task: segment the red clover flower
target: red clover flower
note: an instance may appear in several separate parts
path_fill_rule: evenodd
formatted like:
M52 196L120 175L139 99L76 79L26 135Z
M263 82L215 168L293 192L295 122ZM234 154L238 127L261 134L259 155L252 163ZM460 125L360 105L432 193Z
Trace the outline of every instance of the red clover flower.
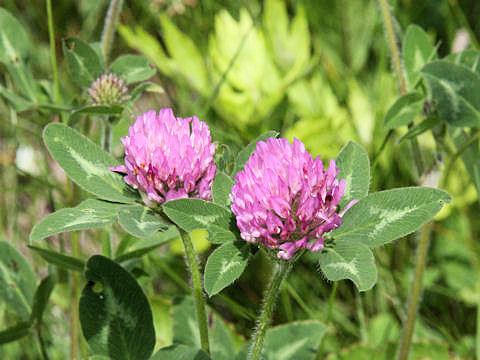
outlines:
M175 116L171 108L160 109L158 114L152 110L145 113L137 118L135 124L129 128L129 136L120 138L125 148L125 165L109 168L114 171L126 174L125 179L127 184L146 193L149 200L160 204L167 201L182 198L198 198L206 200L210 200L212 196L211 186L216 173L216 167L214 163L215 144L211 142L210 130L205 122L201 121L196 117L183 119Z
M307 249L315 252L323 249L325 240L321 235L338 227L341 223L343 214L357 201L352 201L341 213L337 213L337 207L344 193L346 181L337 179L338 171L334 159L330 160L329 169L325 170L319 156L315 159L306 151L303 143L296 138L291 145L286 139L269 138L266 142L259 141L255 151L243 168L235 177L236 184L232 188L231 198L232 202L231 208L237 219L237 224L241 232L241 237L248 242L262 242L268 249L278 249L277 257L286 260L290 259L297 249Z

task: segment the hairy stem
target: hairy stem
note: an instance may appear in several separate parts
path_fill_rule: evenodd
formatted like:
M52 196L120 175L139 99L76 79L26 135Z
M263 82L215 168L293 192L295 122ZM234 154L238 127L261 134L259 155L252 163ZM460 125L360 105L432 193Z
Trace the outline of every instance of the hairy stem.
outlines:
M397 360L406 360L408 357L410 347L416 318L418 312L419 302L423 287L423 279L424 271L426 267L428 250L430 242L430 234L432 226L431 222L423 226L420 233L417 250L413 282L410 291L407 308L407 317L404 323L402 335Z
M105 20L101 40L101 48L106 62L107 62L109 53L114 36L118 20L123 4L124 0L111 0L109 6Z
M257 360L261 358L266 331L270 324L276 302L282 282L285 279L293 265L294 259L287 261L281 260L276 262L270 282L268 286L264 297L264 301L257 328L252 339L252 344L247 359L250 360Z
M392 58L392 61L395 73L397 77L398 84L401 95L405 95L407 91L406 81L404 75L401 60L400 50L398 46L394 28L393 19L390 9L390 5L387 0L379 0L385 27L387 37Z
M55 39L53 21L52 9L51 0L47 0L46 3L48 23L48 28L50 47L51 58L53 78L54 86L55 102L57 105L61 103L61 95L59 83L56 54L55 45Z
M197 257L194 248L192 241L188 233L182 229L178 228L180 234L183 242L188 265L192 279L193 293L200 336L201 346L203 350L209 353L209 348L208 329L204 295Z
M393 18L388 0L379 0L385 27L385 31L387 36L389 46L394 70L397 78L400 94L403 95L407 94L407 87L401 59L401 53L398 45L394 27ZM423 155L419 146L417 138L415 136L410 142L414 160L417 170L418 177L421 177L425 170ZM411 122L408 126L409 130L413 125Z
M413 282L410 291L407 308L407 317L405 321L397 358L400 360L406 360L408 356L421 295L423 282L423 276L426 265L432 224L428 223L421 229L418 243ZM394 69L396 74L401 96L407 94L407 87L400 56L400 52L394 30L393 18L388 0L379 0L380 5L385 26L385 30L388 40ZM424 159L417 139L416 137L411 140L411 147L418 176L420 178L424 175L425 171ZM414 123L410 123L408 127L411 128Z

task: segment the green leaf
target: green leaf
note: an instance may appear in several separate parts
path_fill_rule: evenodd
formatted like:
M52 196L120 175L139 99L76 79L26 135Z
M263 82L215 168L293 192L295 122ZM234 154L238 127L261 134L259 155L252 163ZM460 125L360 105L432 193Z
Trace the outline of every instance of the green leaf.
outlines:
M444 58L444 60L450 61L456 64L463 65L467 67L472 71L480 75L480 52L476 50L469 49L461 52L451 54Z
M429 37L422 28L416 25L410 25L407 29L403 42L402 51L403 49L403 60L406 76L411 88L414 88L420 77L420 70L426 63L436 58L436 50L430 41Z
M50 275L43 279L37 289L34 296L31 317L31 321L37 321L37 323L41 323L44 312L51 294L52 293L56 283L56 279L54 274L50 274Z
M123 202L132 202L138 199L138 193L125 183L123 176L112 171L107 167L119 165L119 162L97 145L75 130L65 125L57 123L51 123L45 127L43 135L44 140L49 150L53 157L60 165L71 179L87 191L103 199L112 201Z
M134 236L140 238L147 238L153 236L158 231L165 231L168 227L153 211L146 207L139 205L125 207L120 210L118 218L119 223L125 231Z
M13 311L23 320L29 320L34 293L36 286L36 276L29 264L22 254L7 242L0 240L0 303L4 303L7 307Z
M426 65L422 68L421 72L425 79L429 88L431 96L436 103L436 107L442 119L446 120L450 125L459 127L468 126L476 126L480 125L480 75L473 72L463 65L459 65L446 61L435 61Z
M275 327L267 331L264 348L265 360L291 360L300 359L305 360L314 359L319 345L326 330L326 326L322 323L318 321L313 320L311 321L304 321L291 323Z
M164 231L165 232L157 233L151 239L147 239L136 241L129 251L119 255L115 259L116 262L124 262L133 259L138 258L159 247L160 246L178 238L179 236L178 230L173 226Z
M33 77L33 75L30 66L26 65L23 60L19 60L11 63L6 63L6 68L7 68L13 82L23 96L34 103L37 103L38 99L39 91L38 84Z
M129 272L113 261L100 255L94 255L88 260L85 275L88 283L83 289L79 306L80 319L83 333L90 347L95 354L107 356L115 360L132 359L141 360L150 358L155 344L155 333L152 314L149 302L139 285Z
M12 92L0 85L0 94L8 100L12 105L17 112L21 112L29 110L31 110L35 105L32 101L28 100L25 98Z
M410 128L406 134L401 137L398 141L398 143L401 143L402 141L414 138L431 129L440 122L440 118L434 116L432 117L426 118L425 120L417 124Z
M115 74L120 76L124 80L127 85L133 83L143 81L148 79L154 75L156 71L150 63L148 59L144 56L132 55L125 55L117 58L111 65L110 71Z
M24 27L17 19L4 9L0 7L0 62L8 63L14 63L24 58L28 55L30 48L30 42Z
M238 238L230 229L233 219L232 213L223 207L213 203L198 199L179 199L166 202L163 206L163 211L172 221L183 229L188 232L199 229L204 229L208 231L209 235L208 240L213 243L222 243L230 241L234 241Z
M392 129L407 125L414 121L417 116L421 111L423 109L424 95L418 92L412 92L404 95L397 99L393 105L391 106L386 115L384 121L384 127L387 129Z
M235 349L231 333L230 332L227 327L219 316L215 316L213 319L213 323L210 329L210 335L211 353L212 359L217 360L231 360L235 358Z
M215 159L215 163L217 171L217 174L221 172L230 177L235 164L235 156L233 152L229 146L224 144L219 144L216 148ZM213 126L211 127L212 137L218 140L223 137L224 138L223 132L216 129Z
M248 244L244 242L231 242L223 245L216 249L209 257L206 264L204 274L204 286L207 293L212 296L218 293L223 289L231 284L241 276L248 262L249 258Z
M68 65L73 81L78 85L82 87L89 88L94 81L104 71L101 60L92 46L77 38L72 37L63 41L63 49Z
M377 272L373 255L369 247L357 241L336 240L333 247L328 247L325 251L320 254L319 264L322 271L328 280L332 281L336 281L344 279L349 279L355 283L359 291L366 291L370 289L375 285L377 278Z
M368 195L370 183L370 164L368 155L365 149L359 144L353 141L349 141L346 146L344 146L338 155L336 160L336 164L339 170L338 175L338 179L345 179L346 183L345 191L339 206L343 209L351 201L355 199L359 200Z
M461 156L464 164L468 172L477 191L477 194L480 194L480 155L479 140L475 141L472 143L465 149L470 140L470 138L464 130L459 128L455 128L449 127L448 129L450 137L451 137L458 151L459 150L464 149Z
M110 106L104 105L89 105L76 109L71 112L69 123L71 125L75 123L79 119L81 115L96 116L120 116L125 108L120 105L114 105Z
M194 302L192 297L175 297L173 300L173 343L179 345L183 345L197 349L200 349L200 339ZM228 330L223 323L220 317L212 313L210 318L212 322L209 329L212 358L216 360L228 360L233 359L234 349L232 340Z
M262 360L311 360L315 359L317 350L326 331L326 326L321 322L313 320L294 322L271 328L266 332L265 342ZM242 351L237 355L236 360L245 360L247 355L249 344L242 349Z
M443 205L451 200L450 194L442 190L424 187L406 187L373 193L362 199L356 204L344 215L341 226L337 229L331 232L331 236L337 240L359 241L367 246L372 247L383 245L412 232L428 221L441 209Z
M159 85L152 82L143 82L135 87L130 93L130 102L134 102L141 96L144 91L150 92L154 92L160 94L164 93L164 89Z
M231 189L235 182L231 177L226 174L222 172L217 172L212 186L213 198L214 203L223 206L228 207L230 203L229 196L231 192Z
M0 331L0 345L16 341L30 334L31 323L29 322L23 322L2 331Z
M76 271L83 272L85 267L85 263L83 260L56 252L46 249L30 245L28 247L32 250L39 254L44 260L53 265L58 266L64 269Z
M72 208L63 208L47 216L34 226L30 235L30 242L34 243L39 240L58 233L102 227L117 220L119 210L126 206L124 204L112 203L95 199L87 199L76 207Z
M209 360L210 358L207 353L202 350L198 348L193 347L184 345L176 344L161 349L150 358L150 360Z
M197 348L201 348L199 331L197 323L197 316L194 305L193 298L189 297L175 297L173 300L173 344L181 344L191 346Z
M235 160L235 167L232 175L236 175L239 171L243 170L245 164L256 149L257 142L261 141L265 141L269 138L274 137L278 137L279 133L275 131L269 131L259 136L251 142L244 148L240 151Z

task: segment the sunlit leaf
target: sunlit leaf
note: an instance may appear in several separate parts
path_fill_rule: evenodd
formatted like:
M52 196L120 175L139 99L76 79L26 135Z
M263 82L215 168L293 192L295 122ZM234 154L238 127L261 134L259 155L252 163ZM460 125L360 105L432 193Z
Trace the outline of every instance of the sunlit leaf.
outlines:
M238 238L231 230L233 216L231 212L223 207L213 203L198 199L179 199L166 202L163 206L163 210L168 217L176 224L188 232L199 229L204 229L208 231L209 235L208 240L213 243L222 243L230 241L234 241Z
M44 140L49 150L53 157L65 171L70 178L83 188L93 194L103 199L112 201L123 202L132 202L138 199L138 195L131 187L126 184L121 175L109 170L109 166L118 166L120 163L97 145L75 130L63 124L57 123L51 123L45 127L43 135Z
M339 170L338 175L338 179L345 179L346 183L345 192L339 205L342 209L351 201L355 199L359 200L368 194L370 183L370 164L367 152L363 147L354 141L350 141L340 152L336 160L336 164Z
M153 236L158 231L166 230L168 227L153 211L146 207L139 205L135 205L122 208L119 212L118 220L123 229L135 237L146 238Z
M424 187L407 187L373 193L362 199L344 214L341 226L332 232L331 236L337 240L358 241L370 247L374 247L382 245L413 232L433 217L442 207L446 203L450 202L451 198L448 193L442 190Z
M126 205L116 203L112 203L95 199L87 199L75 208L63 208L47 216L34 226L30 235L30 241L34 242L58 233L102 227L117 220L119 210Z
M320 254L319 264L322 271L328 280L332 281L336 281L345 279L349 279L355 283L359 291L365 291L371 289L377 281L377 271L375 265L374 257L369 247L357 241L347 240L336 240L333 246L328 248Z
M204 274L204 283L205 291L211 296L216 294L239 278L243 272L248 262L249 257L248 244L244 242L231 242L223 245L216 249L209 257L206 264Z

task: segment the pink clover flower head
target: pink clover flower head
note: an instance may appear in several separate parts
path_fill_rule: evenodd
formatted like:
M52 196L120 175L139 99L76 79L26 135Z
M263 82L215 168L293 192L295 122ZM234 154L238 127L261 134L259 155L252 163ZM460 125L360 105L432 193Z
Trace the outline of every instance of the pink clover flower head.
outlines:
M158 114L152 110L145 113L137 118L133 126L129 127L129 135L120 139L125 147L125 165L109 168L113 171L126 174L125 179L127 184L146 193L149 200L160 204L170 200L182 198L198 198L211 201L212 195L211 187L216 173L216 167L214 163L215 145L211 140L210 131L206 123L196 117L183 119L175 116L171 108L160 109Z
M277 257L286 260L290 259L297 249L306 249L315 252L323 249L325 240L321 235L338 227L341 223L343 214L357 201L352 201L341 213L337 213L337 207L343 195L346 183L344 179L337 180L338 171L334 159L330 160L329 168L325 170L319 156L314 159L306 150L304 144L296 138L291 145L286 139L269 138L266 142L262 141L258 142L255 151L243 168L235 177L236 182L231 193L232 206L242 238L249 242L263 243L267 248L277 250Z

